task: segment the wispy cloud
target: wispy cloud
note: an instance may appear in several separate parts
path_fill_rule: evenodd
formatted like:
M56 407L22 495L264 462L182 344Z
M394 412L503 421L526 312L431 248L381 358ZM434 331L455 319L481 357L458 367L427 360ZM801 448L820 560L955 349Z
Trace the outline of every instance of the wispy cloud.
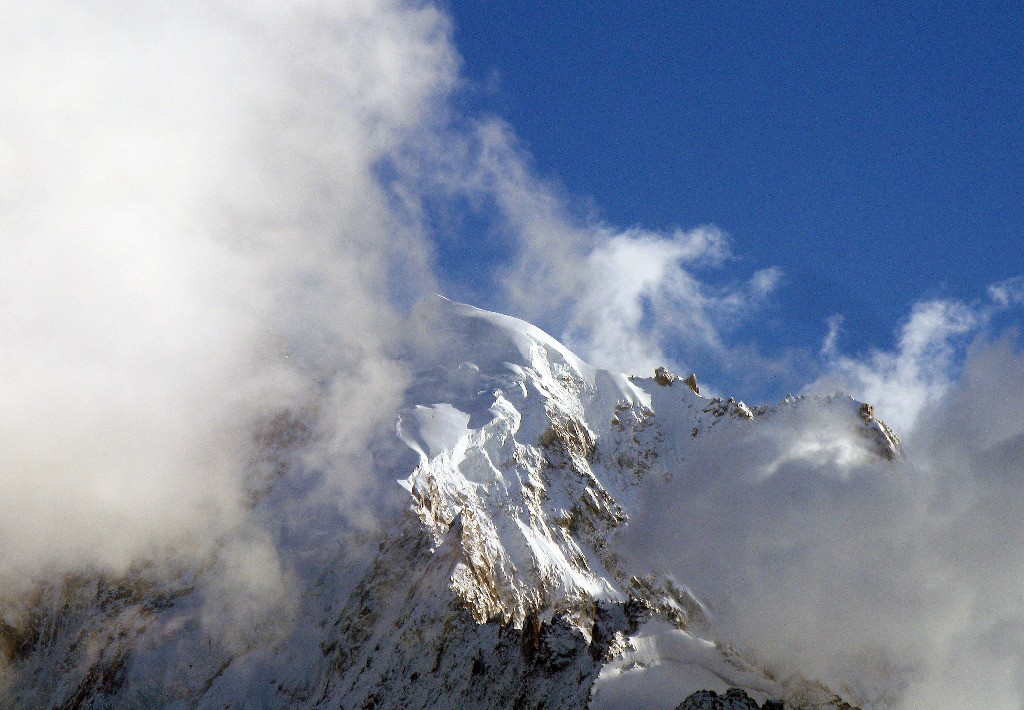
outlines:
M807 391L844 391L876 406L880 416L899 430L908 431L917 423L920 413L943 396L957 379L967 344L972 338L982 334L993 318L1007 309L1024 302L1021 277L1017 277L989 286L987 300L970 303L954 300L929 300L915 304L905 324L901 327L896 349L890 352L872 349L866 356L854 357L842 354L838 346L841 334L842 317L832 318L821 352L826 368L826 373L807 387Z
M696 360L734 355L736 330L756 314L783 277L778 267L756 270L743 282L722 274L733 258L728 236L712 225L688 229L614 228L581 208L556 182L540 178L532 168L530 155L507 124L491 118L473 122L468 131L448 134L431 160L417 163L418 178L433 189L420 199L468 197L470 206L488 219L493 235L477 235L464 246L474 250L483 239L502 240L510 258L493 268L493 280L500 288L487 294L487 305L537 323L559 337L596 366L647 375L657 364L691 368Z
M725 236L716 228L699 228L691 231L661 234L636 230L614 235L581 260L586 279L562 335L568 344L606 368L647 375L664 363L685 368L686 362L677 363L680 351L677 344L683 342L695 351L701 348L724 357L730 350L728 330L755 312L780 279L781 272L773 267L756 272L745 285L714 286L698 275L702 267L718 267L730 254Z

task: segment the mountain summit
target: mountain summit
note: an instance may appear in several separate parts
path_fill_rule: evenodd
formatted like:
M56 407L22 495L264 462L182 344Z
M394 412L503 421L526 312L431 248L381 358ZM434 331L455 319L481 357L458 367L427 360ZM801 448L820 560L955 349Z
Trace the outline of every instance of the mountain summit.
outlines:
M382 505L379 525L362 527L296 518L287 501L302 490L302 448L309 435L302 415L283 413L261 437L262 453L250 495L253 514L268 532L288 584L267 606L234 597L219 559L171 564L139 562L125 575L79 572L42 581L28 600L6 600L0 622L1 696L6 706L41 708L726 708L851 708L833 688L771 664L772 650L735 639L720 602L701 598L702 579L682 578L693 560L729 554L727 550L686 550L686 529L722 520L714 510L698 516L679 502L734 481L787 480L796 461L805 467L824 460L850 467L902 457L899 440L868 406L844 396L792 397L770 407L699 394L696 377L680 378L661 368L649 378L628 377L592 367L544 332L524 321L436 298L425 301L414 315L435 346L410 353L410 380L392 430L380 431L374 454L383 490L404 500L395 512ZM220 625L217 608L234 621Z

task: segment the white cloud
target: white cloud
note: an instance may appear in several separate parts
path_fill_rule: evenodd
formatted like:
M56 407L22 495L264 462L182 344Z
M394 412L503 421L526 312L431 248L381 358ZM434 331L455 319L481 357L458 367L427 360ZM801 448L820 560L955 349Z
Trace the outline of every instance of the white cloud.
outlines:
M727 235L712 225L685 230L616 229L584 213L557 184L540 179L531 168L529 156L508 125L494 119L477 122L469 134L450 136L429 162L416 165L421 177L447 195L468 195L477 211L490 214L496 233L511 246L511 260L499 267L495 276L502 290L488 305L546 327L594 365L648 375L656 365L687 366L681 359L712 353L719 358L733 351L728 336L758 309L781 280L781 270L771 267L755 271L746 283L718 282L707 275L733 259Z
M631 553L686 582L711 608L719 636L751 652L783 678L791 674L821 678L861 707L915 710L945 705L956 707L1018 708L1024 700L1020 671L1024 664L1024 606L1017 591L1024 579L1024 537L1018 517L1024 501L1020 479L1024 466L1024 423L1015 415L1024 405L1024 355L1009 339L973 344L959 378L951 378L946 391L918 413L918 425L904 439L910 458L889 462L875 456L870 442L856 431L859 421L854 403L840 398L827 405L810 402L758 421L703 448L699 437L670 480L651 481L643 490L625 541Z
M875 406L880 416L899 431L908 432L914 428L922 412L941 398L957 380L966 344L984 331L993 318L1007 309L1024 303L1024 278L1016 277L992 285L988 289L989 300L971 303L938 299L916 303L902 328L894 351L873 350L863 357L843 355L837 346L841 334L842 316L835 316L829 320L829 329L820 352L827 364L827 372L805 388L808 392L845 391Z
M378 163L441 122L458 67L447 18L433 7L387 2L330 3L306 0L286 3L13 3L0 27L0 321L4 334L0 357L6 385L0 390L0 583L52 567L96 565L116 571L157 545L185 544L202 554L200 542L248 525L243 496L255 422L283 408L320 413L316 440L330 453L317 458L335 505L352 510L372 480L367 444L405 385L400 365L386 353L400 314L392 304L431 289L430 248L416 228L393 210L376 172Z
M665 235L637 230L614 235L582 259L584 274L582 292L578 294L562 335L568 345L602 367L648 376L658 365L673 364L674 357L665 353L666 346L675 341L684 340L721 354L729 350L722 333L732 318L745 315L754 309L776 284L781 273L776 268L756 272L746 286L715 289L693 273L699 266L719 266L730 255L726 238L718 229L708 227Z
M826 336L823 341L819 353L822 357L830 357L836 355L837 351L837 343L841 332L844 319L842 315L837 314L830 317L827 321L828 330Z
M831 360L829 373L809 387L810 391L833 390L847 391L863 401L873 403L882 418L899 430L906 430L913 426L919 412L940 397L949 387L956 354L952 339L975 330L982 318L975 310L962 303L937 300L915 304L909 319L901 330L896 352L873 351L865 358L860 360L838 354L835 349L839 321L832 321L822 353Z
M988 293L991 299L997 306L1004 307L1008 307L1012 305L1020 305L1024 304L1024 276L1016 276L989 286Z

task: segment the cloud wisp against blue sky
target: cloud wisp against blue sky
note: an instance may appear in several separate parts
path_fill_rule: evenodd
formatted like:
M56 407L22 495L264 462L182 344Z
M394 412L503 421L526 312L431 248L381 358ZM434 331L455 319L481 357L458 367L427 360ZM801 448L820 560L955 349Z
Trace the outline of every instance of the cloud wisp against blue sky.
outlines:
M825 318L845 313L850 349L893 348L912 301L938 299L969 301L980 296L988 285L1017 275L1024 261L1021 126L1024 20L1013 3L935 5L931 3L824 5L817 3L616 3L598 0L587 5L453 2L455 40L471 85L462 102L494 112L508 120L533 154L537 174L562 180L572 194L591 197L601 218L623 227L715 224L732 237L738 257L757 267L779 265L792 280L775 296L783 314L761 338L774 346L816 347Z

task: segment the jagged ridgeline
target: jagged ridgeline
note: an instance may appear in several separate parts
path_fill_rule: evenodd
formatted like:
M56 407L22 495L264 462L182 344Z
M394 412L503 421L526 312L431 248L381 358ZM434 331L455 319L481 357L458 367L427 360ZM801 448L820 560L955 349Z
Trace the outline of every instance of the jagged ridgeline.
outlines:
M719 639L712 613L683 583L626 550L621 541L647 486L686 474L696 451L751 437L757 428L813 408L848 429L870 457L899 458L899 440L866 406L845 397L788 399L770 408L702 396L695 376L681 379L661 368L652 378L632 378L590 367L545 333L522 321L435 298L423 304L417 317L443 336L444 350L410 357L413 375L393 430L380 431L379 474L406 499L405 510L373 532L294 520L290 498L303 493L293 479L310 432L301 415L282 414L257 435L266 454L250 499L254 519L270 530L289 581L288 613L254 615L251 626L227 639L210 619L220 567L213 561L174 565L139 563L126 575L75 574L48 579L27 596L5 600L0 628L2 706L24 708L681 708L851 708L838 694L809 678L778 677L751 654Z

